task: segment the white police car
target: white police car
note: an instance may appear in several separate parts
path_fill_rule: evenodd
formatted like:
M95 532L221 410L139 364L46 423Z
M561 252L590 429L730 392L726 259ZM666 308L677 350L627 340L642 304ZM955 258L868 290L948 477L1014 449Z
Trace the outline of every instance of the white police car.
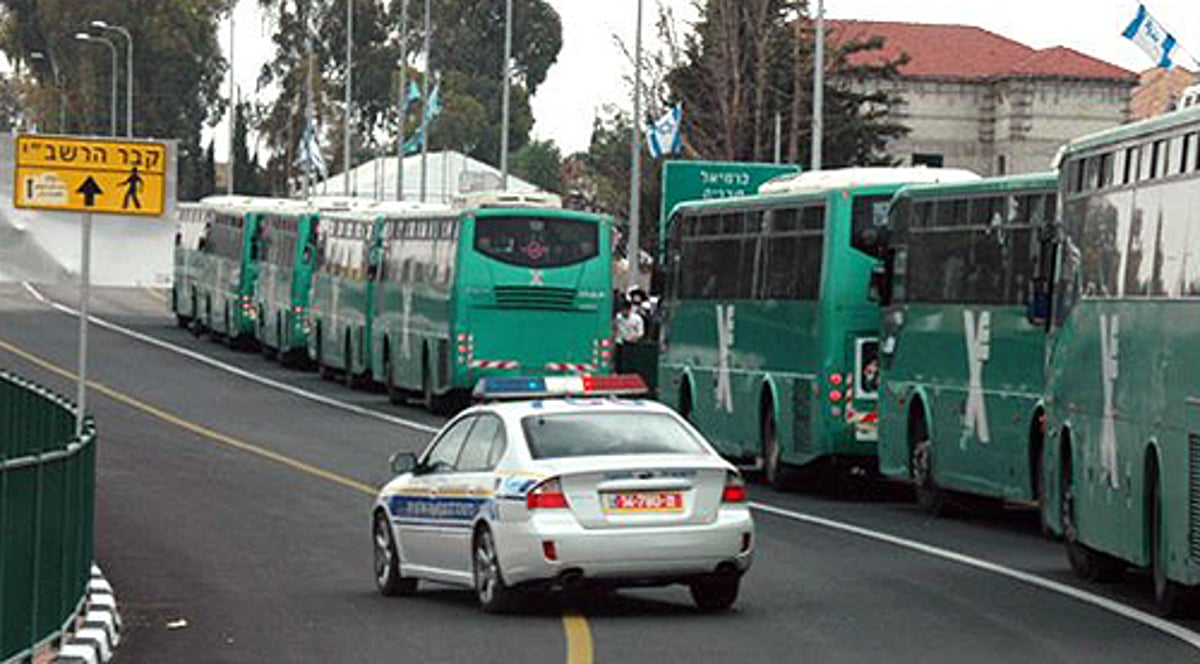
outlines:
M688 423L664 405L644 400L612 398L646 391L638 376L484 379L476 389L477 398L523 398L515 402L494 402L468 409L447 424L421 456L398 454L391 459L395 477L382 488L373 507L374 573L379 590L386 595L412 594L420 578L473 588L485 611L513 609L523 588L550 588L594 584L612 586L688 585L696 605L705 610L725 609L736 600L739 584L752 559L754 530L742 477Z

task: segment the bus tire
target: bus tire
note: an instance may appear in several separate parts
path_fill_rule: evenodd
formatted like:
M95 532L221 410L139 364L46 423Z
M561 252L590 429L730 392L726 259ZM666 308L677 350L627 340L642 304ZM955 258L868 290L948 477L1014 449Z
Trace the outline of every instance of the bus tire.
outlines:
M332 372L325 361L324 354L324 342L322 326L318 323L316 330L316 361L318 374L321 379L326 380L332 380Z
M384 364L384 383L389 402L399 405L403 403L404 399L404 395L395 383L395 372L393 360L391 353L390 340L385 337L383 346L384 350L382 359Z
M1163 532L1162 492L1156 457L1152 456L1147 461L1146 484L1148 491L1147 500L1150 542L1151 566L1156 613L1162 617L1167 618L1179 615L1187 593L1185 587L1169 578L1167 574L1167 554L1164 547Z
M279 347L278 340L273 348L267 341L267 334L268 326L263 308L260 306L257 311L258 315L257 319L259 332L258 336L259 342L259 349L263 357L270 359L274 359L279 355L278 350Z
M429 412L439 415L447 415L453 408L451 395L440 396L434 393L432 373L428 347L423 348L422 373L422 403Z
M909 468L916 501L919 507L930 515L939 516L945 512L946 504L945 493L937 484L935 477L933 444L928 433L928 427L922 410L913 408L915 420L910 419L910 455Z
M761 433L763 449L763 456L764 478L769 486L776 491L787 491L792 487L794 480L794 474L791 469L782 459L774 413L768 399L763 409L761 420Z
M1062 537L1070 566L1076 575L1083 580L1097 582L1110 581L1120 577L1124 571L1125 565L1122 561L1092 549L1081 542L1076 524L1075 495L1077 490L1073 469L1073 460L1069 435L1064 434L1062 449L1060 455L1060 516L1062 527Z
M359 382L354 371L353 356L353 351L350 332L347 331L344 342L343 357L343 369L344 367L343 377L345 386L350 389L357 389Z
M692 422L693 405L692 392L690 382L685 377L682 381L682 386L680 391L680 395L678 413L681 417L689 422Z

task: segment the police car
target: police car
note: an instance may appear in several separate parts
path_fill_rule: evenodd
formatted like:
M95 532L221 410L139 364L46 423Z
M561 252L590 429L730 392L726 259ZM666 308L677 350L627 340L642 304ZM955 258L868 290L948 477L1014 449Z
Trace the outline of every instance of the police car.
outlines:
M683 419L662 404L630 397L646 392L639 376L487 378L476 387L476 397L488 402L468 409L446 424L421 456L402 453L391 458L394 478L382 488L373 506L374 573L379 590L386 595L412 595L421 579L473 588L484 611L495 612L517 608L522 590L599 585L609 587L685 584L701 610L722 610L735 603L741 578L751 564L755 532L742 477Z

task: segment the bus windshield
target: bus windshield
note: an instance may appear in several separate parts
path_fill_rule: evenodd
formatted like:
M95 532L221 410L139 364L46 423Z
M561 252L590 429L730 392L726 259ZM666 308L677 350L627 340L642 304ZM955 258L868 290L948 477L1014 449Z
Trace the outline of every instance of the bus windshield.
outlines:
M582 262L598 255L598 226L594 223L579 220L538 217L485 217L476 220L474 246L479 253L504 263L525 267L540 268L562 267Z

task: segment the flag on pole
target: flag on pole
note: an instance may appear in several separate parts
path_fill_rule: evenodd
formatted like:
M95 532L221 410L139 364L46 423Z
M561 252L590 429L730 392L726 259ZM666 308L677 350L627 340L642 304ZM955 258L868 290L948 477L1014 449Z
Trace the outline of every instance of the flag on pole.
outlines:
M405 108L406 110L421 99L421 91L420 87L415 80L410 80L405 101Z
M678 153L682 147L680 128L682 113L681 104L676 104L673 108L669 109L664 115L647 127L647 145L652 158L658 158L664 155L672 155Z
M311 123L306 124L298 146L296 162L308 173L318 173L323 177L327 177L327 168Z
M1144 4L1140 4L1136 15L1124 31L1123 36L1132 41L1156 62L1158 67L1170 70L1174 65L1172 55L1177 45L1174 37L1156 20L1149 14Z
M439 115L442 108L440 88L440 80L430 92L430 97L425 106L422 121L411 136L406 139L403 148L404 155L412 155L420 152L429 124ZM418 100L420 96L418 88L417 95ZM410 88L410 96L413 89Z

